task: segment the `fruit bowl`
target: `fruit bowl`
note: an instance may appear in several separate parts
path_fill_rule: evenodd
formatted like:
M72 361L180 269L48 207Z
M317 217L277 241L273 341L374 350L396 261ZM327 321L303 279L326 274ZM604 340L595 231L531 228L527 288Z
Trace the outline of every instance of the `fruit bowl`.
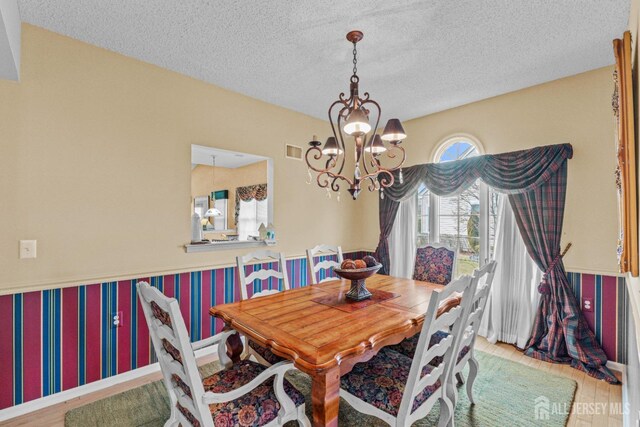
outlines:
M365 280L377 272L383 265L379 263L374 266L365 268L355 269L348 269L334 268L333 271L340 277L351 281L351 287L349 291L346 295L347 298L356 301L360 301L371 297L372 295L366 287Z

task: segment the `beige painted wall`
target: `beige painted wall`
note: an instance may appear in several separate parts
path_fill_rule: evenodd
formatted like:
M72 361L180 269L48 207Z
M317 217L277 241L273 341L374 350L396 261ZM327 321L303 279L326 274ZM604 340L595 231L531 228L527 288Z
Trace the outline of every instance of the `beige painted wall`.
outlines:
M182 246L190 240L190 166L191 143L266 156L274 158L274 220L279 242L275 249L292 256L304 255L304 250L319 243L342 244L346 250L362 248L352 202L327 200L319 188L305 184L306 170L302 162L284 159L284 143L304 145L312 135L328 133L328 123L268 104L29 25L23 25L22 74L20 82L0 81L0 229L0 292L89 283L117 277L129 277L230 264L239 251L186 254ZM19 239L38 239L38 259L20 260L18 255Z
M191 172L191 193L192 199L198 196L210 196L211 192L223 190L228 190L229 199L227 205L227 212L228 218L227 225L230 230L236 227L235 219L236 189L238 187L267 183L267 160L236 168L215 167L203 165L198 165ZM211 169L215 169L215 180L213 174Z
M614 125L611 109L612 77L613 67L608 67L496 97L406 122L405 127L408 137L405 144L408 154L408 164L418 164L431 161L434 149L445 137L460 133L471 134L481 141L487 153L498 153L544 145L570 142L574 149L574 157L569 163L568 191L562 243L574 243L565 260L566 269L574 271L617 273L616 254L617 210L613 171L615 167ZM364 229L378 227L376 198L367 195L359 207ZM362 233L368 237L365 246L375 248L377 241L376 233Z

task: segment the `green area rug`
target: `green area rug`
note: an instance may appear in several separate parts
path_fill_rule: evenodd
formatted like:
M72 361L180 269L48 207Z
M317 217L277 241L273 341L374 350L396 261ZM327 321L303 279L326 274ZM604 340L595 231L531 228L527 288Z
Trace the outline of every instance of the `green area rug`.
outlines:
M470 405L463 386L459 391L459 400L455 413L455 426L565 426L568 418L565 408L571 408L576 388L576 382L570 379L554 375L486 353L476 352L481 367L474 386L475 405ZM169 416L168 398L162 381L157 381L69 411L65 416L65 425L69 427L102 426L162 426ZM386 424L373 417L358 413L345 400L340 401L339 426L385 426ZM306 396L308 416L311 420L310 389L310 378L299 371L292 371L286 376ZM430 415L413 424L417 426L436 426L439 412L437 405ZM203 376L209 375L219 369L217 364L213 363L200 368ZM536 420L536 398L539 412L548 415L548 419Z

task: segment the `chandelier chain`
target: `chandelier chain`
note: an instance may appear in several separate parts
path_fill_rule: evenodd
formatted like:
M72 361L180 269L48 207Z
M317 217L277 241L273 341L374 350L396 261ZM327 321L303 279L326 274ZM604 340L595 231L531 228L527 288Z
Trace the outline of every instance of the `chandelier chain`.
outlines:
M356 76L357 74L357 51L356 44L354 41L353 46L353 76Z

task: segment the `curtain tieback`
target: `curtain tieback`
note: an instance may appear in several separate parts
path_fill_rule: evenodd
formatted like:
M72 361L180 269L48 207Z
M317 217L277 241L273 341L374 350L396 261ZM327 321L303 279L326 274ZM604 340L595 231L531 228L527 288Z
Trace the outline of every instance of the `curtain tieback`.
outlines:
M541 282L538 287L539 294L551 294L551 287L549 281L549 276L558 263L571 247L572 243L568 243L564 250L555 257L543 274Z

